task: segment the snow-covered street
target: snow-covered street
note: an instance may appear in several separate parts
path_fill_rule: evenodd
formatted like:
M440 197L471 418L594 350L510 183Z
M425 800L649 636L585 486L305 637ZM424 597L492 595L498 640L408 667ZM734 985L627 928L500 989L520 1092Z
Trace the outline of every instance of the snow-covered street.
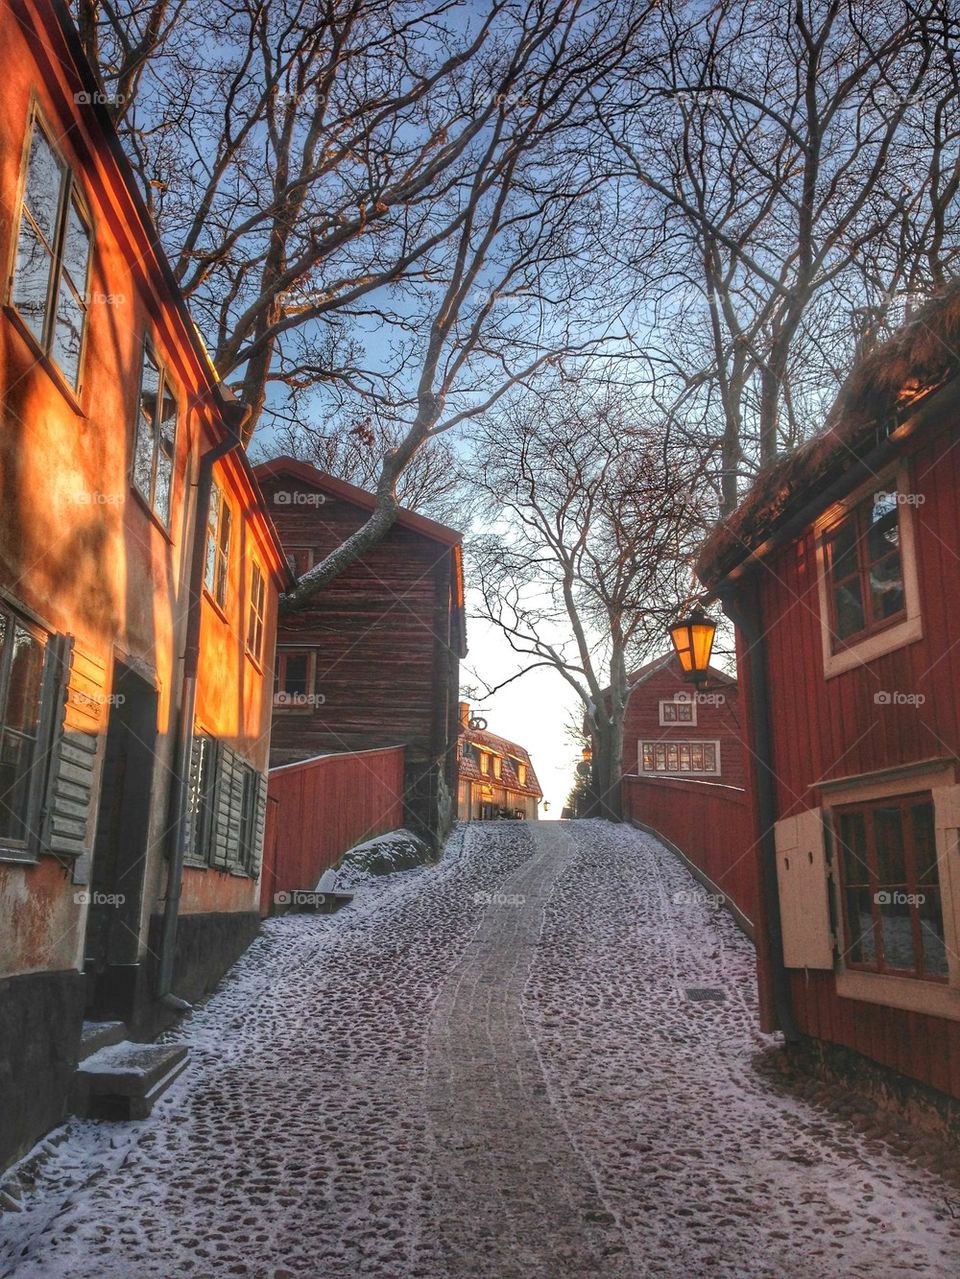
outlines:
M110 1279L225 1276L407 1279L614 1276L817 1278L956 1275L960 1269L960 1195L945 1182L827 1113L780 1093L750 1062L767 1042L755 1028L751 947L677 862L648 835L600 822L476 824L455 834L440 865L371 882L340 915L274 919L209 1002L175 1032L191 1048L191 1065L148 1120L126 1126L74 1121L54 1136L18 1211L3 1214L0 1276ZM689 988L721 992L723 999L690 999Z

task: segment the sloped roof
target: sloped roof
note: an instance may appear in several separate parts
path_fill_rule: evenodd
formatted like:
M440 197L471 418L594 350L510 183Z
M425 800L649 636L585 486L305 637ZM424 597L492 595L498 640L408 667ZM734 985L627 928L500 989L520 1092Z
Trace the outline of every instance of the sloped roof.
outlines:
M322 471L311 464L289 456L281 456L262 463L255 468L258 479L287 475L328 494L355 505L366 511L373 511L376 504L375 495L346 481ZM396 517L395 524L448 546L455 546L462 542L462 532L405 508L401 508Z
M461 726L459 739L460 753L459 774L462 779L500 785L509 790L542 799L542 791L527 750L518 744L488 731ZM477 763L473 759L462 757L462 746L467 743L475 745L503 759L502 774L500 778L481 773ZM518 779L513 760L521 762L526 766L526 781L522 785Z
M714 586L769 539L821 489L858 467L862 459L896 434L907 435L910 418L924 418L921 408L955 379L960 367L960 280L955 280L934 296L886 342L854 366L827 415L824 430L788 456L762 471L735 512L715 528L702 546L696 567L697 574L707 586Z

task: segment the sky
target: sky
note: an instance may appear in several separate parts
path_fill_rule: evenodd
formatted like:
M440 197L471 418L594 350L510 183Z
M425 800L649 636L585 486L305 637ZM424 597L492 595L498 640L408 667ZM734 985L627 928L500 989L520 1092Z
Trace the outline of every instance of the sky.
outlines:
M557 672L539 667L491 696L483 697L472 703L488 722L488 730L527 748L550 809L545 812L541 804L541 817L558 818L575 779L575 766L580 757L577 746L567 739L566 725L572 711L580 712L581 705L575 693ZM492 686L507 678L519 668L520 658L511 649L496 627L473 616L478 604L477 593L470 590L467 582L467 629L468 655L461 665L461 687L471 684Z

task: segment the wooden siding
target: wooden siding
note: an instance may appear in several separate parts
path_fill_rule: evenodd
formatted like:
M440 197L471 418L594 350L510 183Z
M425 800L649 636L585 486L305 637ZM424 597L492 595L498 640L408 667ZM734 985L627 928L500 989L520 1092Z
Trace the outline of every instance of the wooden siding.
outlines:
M261 891L261 914L271 914L276 893L313 888L326 868L337 864L348 848L371 837L403 826L404 751L399 748L326 756L270 771Z
M773 727L776 804L779 818L803 811L820 802L819 783L937 758L956 756L960 750L960 698L960 649L955 642L960 616L960 503L960 458L955 431L924 436L909 460L910 490L921 500L905 512L914 521L923 639L829 679L824 679L814 529L777 552L759 571L763 628L768 648L770 721ZM888 1067L960 1098L960 1022L839 996L832 972L791 972L795 1016L800 1029L808 1035L851 1048ZM921 695L921 705L876 702L876 693Z
M332 750L365 749L402 743L411 762L439 758L449 751L455 739L459 664L451 631L454 600L454 549L413 530L395 525L386 538L331 582L308 608L281 618L277 648L301 647L317 651L314 692L324 699L309 709L278 709L274 716L272 762L278 764ZM367 512L336 496L317 504L277 498L316 496L317 491L292 476L270 475L261 480L284 546L312 548L316 560L341 543L364 522Z
M756 923L759 893L751 804L746 790L704 781L624 776L622 786L623 816L649 826L668 839L730 899L752 924Z
M745 783L744 750L738 688L735 683L709 692L708 697L724 697L722 702L702 701L697 704L697 725L681 724L662 726L659 721L659 704L661 700L672 700L679 693L693 693L692 686L684 681L673 661L649 676L635 687L628 701L624 729L623 774L639 773L638 744L641 740L700 741L719 740L721 773L709 779L726 785L742 787Z

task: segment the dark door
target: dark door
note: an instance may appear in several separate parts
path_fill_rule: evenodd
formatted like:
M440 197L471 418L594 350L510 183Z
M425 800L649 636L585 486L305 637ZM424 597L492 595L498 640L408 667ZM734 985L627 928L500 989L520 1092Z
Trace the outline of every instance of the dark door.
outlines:
M118 663L114 675L92 874L85 945L85 965L88 978L88 1011L91 1016L125 1019L133 1011L138 977L139 936L157 730L157 696L155 690L130 669Z

